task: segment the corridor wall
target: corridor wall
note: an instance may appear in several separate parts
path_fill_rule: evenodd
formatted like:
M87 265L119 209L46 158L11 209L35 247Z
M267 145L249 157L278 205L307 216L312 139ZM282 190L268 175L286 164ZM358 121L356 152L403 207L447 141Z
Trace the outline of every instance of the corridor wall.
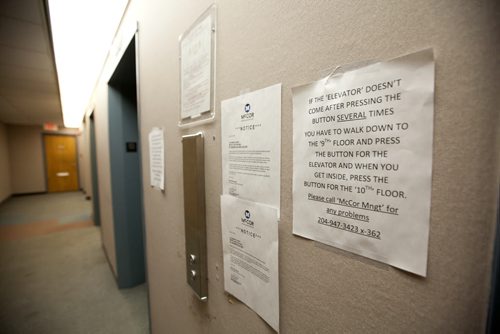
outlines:
M44 155L43 140L42 142L44 131L42 126L28 125L14 125L10 124L6 126L9 157L9 164L11 188L12 194L23 194L47 192L46 181L46 175ZM69 129L63 128L62 130L46 132L50 134L65 134L78 136L80 132L76 129Z
M121 25L136 19L139 25L138 41L139 99L147 261L152 333L270 333L274 332L254 312L224 292L219 196L221 192L220 101L236 96L244 89L254 90L277 83L283 83L282 119L281 221L279 225L280 325L282 333L383 332L484 332L488 308L497 190L499 178L498 95L498 5L493 1L381 1L360 2L346 1L261 1L217 0L216 116L215 122L189 129L177 127L179 108L179 37L212 2L207 0L179 1L131 0ZM335 66L370 59L388 59L430 47L434 48L436 72L432 199L427 278L421 278L396 269L309 241L292 235L292 113L291 88L326 76ZM181 136L200 131L205 133L205 163L209 297L206 303L199 302L186 282L185 263ZM90 102L95 104L98 147L103 243L112 267L116 267L111 207L106 79L103 75ZM148 133L154 126L165 129L165 193L149 187ZM109 58L106 67L113 67Z
M13 194L19 194L45 192L46 190L45 171L42 140L42 126L9 125L7 128L8 134L10 161L10 175Z
M11 183L10 176L10 160L8 147L8 143L7 130L5 124L0 123L0 203L7 199L12 193Z

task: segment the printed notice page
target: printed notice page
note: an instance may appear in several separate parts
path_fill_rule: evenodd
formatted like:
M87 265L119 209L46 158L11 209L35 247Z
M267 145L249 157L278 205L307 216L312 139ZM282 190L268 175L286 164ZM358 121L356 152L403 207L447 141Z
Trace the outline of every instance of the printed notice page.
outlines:
M224 282L225 290L249 306L275 330L279 332L279 291L278 268L278 212L276 208L249 201L242 200L229 195L221 195L223 251L224 261Z
M281 126L281 83L272 86L222 101L221 106L222 160L223 184L223 194L229 194L236 197L273 206L279 209L280 205L280 170Z
M150 167L150 182L151 186L158 188L162 190L164 189L164 141L163 130L158 128L153 128L149 134L149 145Z
M211 55L212 31L212 17L208 16L191 30L182 39L180 43L181 53L181 119L196 116L202 113L210 110L211 96L211 73L212 59Z
M422 276L426 276L430 209L433 127L434 63L432 50L426 50L384 62L380 62L336 75L293 89L293 233L380 261Z

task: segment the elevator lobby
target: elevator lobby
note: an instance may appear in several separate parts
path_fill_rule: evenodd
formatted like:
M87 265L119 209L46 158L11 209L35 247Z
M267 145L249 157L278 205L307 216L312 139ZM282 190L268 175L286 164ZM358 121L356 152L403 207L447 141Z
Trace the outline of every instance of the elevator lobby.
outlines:
M500 2L492 0L260 1L226 0L1 0L0 5L0 334L33 333L159 334L344 333L500 333L500 129L499 90Z

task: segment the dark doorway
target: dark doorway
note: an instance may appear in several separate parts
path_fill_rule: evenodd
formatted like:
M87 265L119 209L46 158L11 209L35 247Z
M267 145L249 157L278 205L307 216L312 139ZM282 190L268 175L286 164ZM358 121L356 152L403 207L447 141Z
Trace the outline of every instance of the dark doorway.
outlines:
M493 259L491 282L491 290L488 320L486 333L500 333L500 196L496 196L498 200L497 205L497 218L496 235L494 248ZM500 187L498 193L500 195Z
M109 131L111 175L112 199L117 266L118 284L119 288L128 288L145 282L145 269L143 235L143 212L139 133L138 126L135 37L128 46L108 83Z

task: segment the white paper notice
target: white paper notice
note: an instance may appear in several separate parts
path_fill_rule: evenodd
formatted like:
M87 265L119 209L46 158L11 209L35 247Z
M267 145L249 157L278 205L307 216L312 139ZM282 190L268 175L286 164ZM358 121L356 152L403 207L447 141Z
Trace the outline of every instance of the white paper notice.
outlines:
M223 101L221 105L222 159L223 183L223 194L229 194L240 198L273 206L279 209L280 205L280 170L281 126L281 83Z
M158 128L153 128L149 134L149 145L150 167L150 182L151 186L156 187L162 190L164 189L164 141L163 130Z
M374 259L426 277L431 185L433 127L434 63L432 49L385 61L336 75L293 89L293 151L293 233Z
M212 50L212 17L208 16L191 30L181 41L181 119L199 115L202 113L210 110L211 96L211 74L212 58L211 54Z
M221 195L221 201L224 268L224 289L246 304L258 314L275 330L279 332L279 291L278 268L278 212L276 208L248 201L241 200L230 195Z

